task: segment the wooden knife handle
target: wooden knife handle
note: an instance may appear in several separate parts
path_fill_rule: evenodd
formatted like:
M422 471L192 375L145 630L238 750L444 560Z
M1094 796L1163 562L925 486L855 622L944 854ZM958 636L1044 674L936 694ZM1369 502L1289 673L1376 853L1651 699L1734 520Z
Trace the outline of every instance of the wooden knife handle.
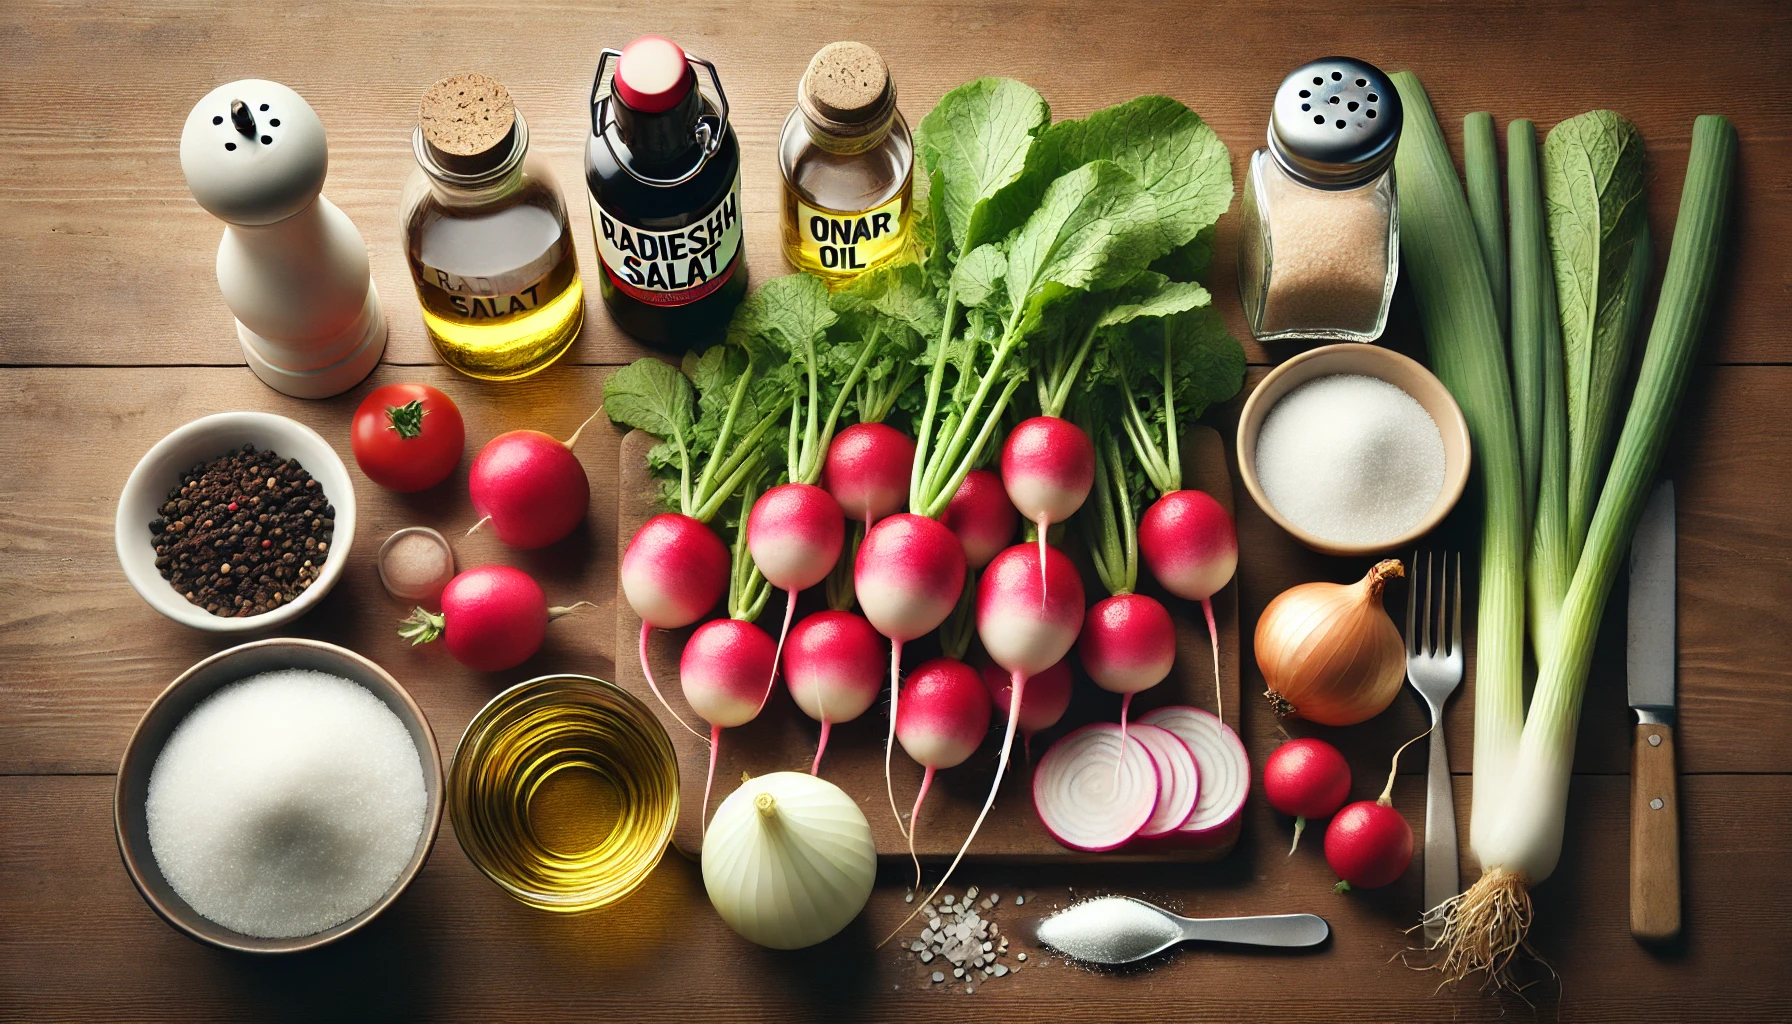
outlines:
M1680 864L1677 787L1673 727L1642 722L1636 728L1632 770L1631 851L1631 932L1637 940L1655 942L1673 939L1681 930Z

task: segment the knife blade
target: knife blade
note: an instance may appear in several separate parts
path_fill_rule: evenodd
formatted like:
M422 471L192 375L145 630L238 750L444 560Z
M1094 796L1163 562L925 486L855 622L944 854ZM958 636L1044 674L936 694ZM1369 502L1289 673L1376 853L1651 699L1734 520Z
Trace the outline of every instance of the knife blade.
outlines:
M1628 703L1638 716L1633 747L1631 819L1631 932L1639 941L1658 942L1677 937L1681 926L1677 783L1675 774L1674 733L1676 721L1676 586L1675 497L1672 480L1663 480L1653 492L1635 532L1631 548L1627 656Z

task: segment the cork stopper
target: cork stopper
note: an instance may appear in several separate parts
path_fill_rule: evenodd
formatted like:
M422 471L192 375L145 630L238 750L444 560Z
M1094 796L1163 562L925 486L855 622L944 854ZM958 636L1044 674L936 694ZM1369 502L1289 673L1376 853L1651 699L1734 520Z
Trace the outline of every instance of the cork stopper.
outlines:
M503 84L481 73L464 73L439 80L425 92L420 103L419 122L429 153L442 168L460 174L476 174L492 169L509 157L517 119L513 100Z
M876 50L860 42L843 41L828 44L814 56L799 85L798 103L807 118L822 130L839 137L852 137L876 133L887 126L896 107L896 91L886 63Z

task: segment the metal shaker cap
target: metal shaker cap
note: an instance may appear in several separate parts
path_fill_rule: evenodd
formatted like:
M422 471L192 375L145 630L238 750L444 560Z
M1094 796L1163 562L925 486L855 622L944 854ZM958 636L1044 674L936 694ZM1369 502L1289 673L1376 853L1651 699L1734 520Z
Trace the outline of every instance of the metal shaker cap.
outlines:
M1364 61L1346 57L1325 57L1298 68L1283 80L1276 94L1268 134L1269 149L1279 165L1295 179L1320 188L1339 189L1359 186L1376 178L1392 164L1403 121L1401 101L1389 78L1379 69Z

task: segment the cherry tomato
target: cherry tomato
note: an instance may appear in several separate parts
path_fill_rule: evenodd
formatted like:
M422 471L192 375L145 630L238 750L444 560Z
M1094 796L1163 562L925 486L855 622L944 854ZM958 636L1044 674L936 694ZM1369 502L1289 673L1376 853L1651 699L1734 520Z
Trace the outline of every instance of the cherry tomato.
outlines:
M458 468L464 449L465 429L460 412L450 398L438 389L422 384L391 384L374 389L361 403L353 418L352 447L356 463L373 482L395 492L421 491L441 483Z

